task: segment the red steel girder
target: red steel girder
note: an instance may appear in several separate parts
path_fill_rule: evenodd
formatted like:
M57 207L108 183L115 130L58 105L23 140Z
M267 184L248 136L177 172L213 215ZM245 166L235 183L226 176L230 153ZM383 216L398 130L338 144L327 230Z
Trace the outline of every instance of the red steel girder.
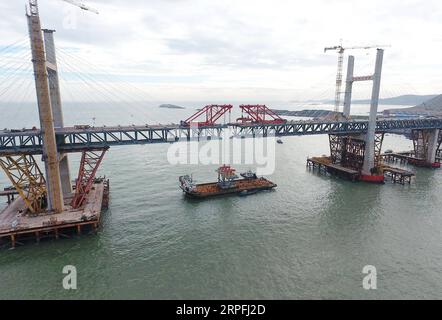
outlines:
M182 125L187 126L195 125L200 126L210 126L215 125L216 121L227 112L230 112L233 107L232 105L207 105L202 109L197 112L187 119L181 122ZM206 120L202 121L194 121L204 115Z
M265 105L240 105L242 113L241 117L236 120L243 123L252 122L250 123L265 124L282 124L287 122L287 120L282 118L270 109ZM244 111L248 115L244 117Z
M82 154L78 176L76 181L76 185L75 194L72 200L71 205L75 210L83 205L87 195L90 191L94 182L95 176L99 166L108 148L106 148L99 151L83 151Z

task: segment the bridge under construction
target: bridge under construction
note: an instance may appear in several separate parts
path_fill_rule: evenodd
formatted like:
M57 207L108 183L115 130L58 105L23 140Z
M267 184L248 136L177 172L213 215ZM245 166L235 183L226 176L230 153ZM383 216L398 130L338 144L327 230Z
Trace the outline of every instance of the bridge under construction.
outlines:
M408 163L431 168L440 167L442 134L442 118L423 118L400 120L378 119L377 115L384 50L378 49L373 75L353 76L354 56L349 56L348 63L344 106L344 110L340 119L328 119L309 121L290 121L282 118L264 105L240 105L241 118L220 125L219 120L233 109L233 105L208 105L179 124L162 125L114 126L91 127L87 125L68 127L64 125L54 38L54 31L41 28L37 0L30 0L26 14L28 23L40 123L40 128L0 131L0 165L13 186L0 194L8 197L8 206L0 214L0 240L7 241L13 246L28 238L39 240L44 237L60 237L73 230L80 234L85 230L96 230L100 221L102 209L108 206L110 188L108 179L96 175L108 149L113 146L211 140L221 139L225 130L231 130L233 137L248 138L275 136L292 136L324 134L329 136L330 156L309 158L307 163L312 167L320 167L323 172L347 176L354 180L373 182L383 182L386 175L399 182L410 182L411 173L388 165L383 162L394 159L393 154L389 157L381 152L385 133L410 130L414 144L414 150L407 155ZM373 81L370 114L368 121L351 120L351 99L353 83L360 81ZM68 153L82 153L77 178L72 181L68 158ZM44 168L39 168L35 155L42 155Z

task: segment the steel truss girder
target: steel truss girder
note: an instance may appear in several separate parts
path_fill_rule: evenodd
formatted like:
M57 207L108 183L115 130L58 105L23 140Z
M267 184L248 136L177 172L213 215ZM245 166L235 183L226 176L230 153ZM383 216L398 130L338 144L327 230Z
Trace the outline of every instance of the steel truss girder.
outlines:
M94 182L95 176L99 166L108 148L102 150L96 151L83 151L80 164L79 170L78 177L76 181L76 187L74 196L71 202L71 206L75 209L79 208L85 203L86 197L90 191Z
M28 210L32 213L38 213L43 211L47 205L47 200L46 181L33 156L24 154L17 156L7 156L0 159L0 165L23 200Z
M78 152L88 148L101 148L116 145L167 143L183 140L196 140L209 137L213 139L220 138L224 129L230 127L237 136L269 135L284 136L326 134L359 134L367 131L368 121L352 121L330 122L290 121L283 124L239 124L208 126L201 126L196 129L172 125L157 128L144 126L124 127L98 127L87 129L81 129L65 128L56 130L59 152ZM42 154L42 142L40 130L31 130L24 132L0 132L0 156L25 153ZM391 132L395 130L412 129L442 129L442 119L415 119L393 120L381 120L377 122L376 132Z

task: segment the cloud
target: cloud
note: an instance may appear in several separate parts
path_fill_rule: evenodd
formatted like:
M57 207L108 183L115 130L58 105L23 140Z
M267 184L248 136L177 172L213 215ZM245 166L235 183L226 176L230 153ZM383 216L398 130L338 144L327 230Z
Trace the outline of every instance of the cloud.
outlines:
M166 100L172 87L177 94L191 91L195 100L206 100L207 89L215 99L233 96L246 99L252 93L263 100L267 97L294 100L303 96L314 99L322 92L330 92L332 99L336 65L336 53L322 53L325 46L338 44L340 38L344 38L344 45L391 44L391 48L386 48L382 86L387 93L391 87L399 93L439 93L442 76L436 66L440 65L442 4L439 0L422 1L404 0L381 1L345 0L339 1L315 0L301 3L292 1L172 0L131 1L115 0L83 0L86 4L99 10L99 15L77 9L59 0L39 0L43 26L57 29L56 40L59 47L75 49L74 55L121 77L124 81L145 82L145 88L150 89ZM27 35L22 1L9 1L0 4L4 17L0 23L0 45L11 43ZM374 61L374 51L351 51L356 57L356 74L368 74L372 72ZM356 95L367 96L369 87L354 91ZM66 28L66 21L72 20L73 14L76 25L74 29ZM411 86L416 92L406 92ZM404 92L398 91L403 83Z

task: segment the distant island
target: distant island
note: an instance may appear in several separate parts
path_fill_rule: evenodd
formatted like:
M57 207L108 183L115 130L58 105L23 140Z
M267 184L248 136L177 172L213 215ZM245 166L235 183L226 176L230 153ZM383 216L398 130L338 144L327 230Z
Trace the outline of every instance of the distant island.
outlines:
M186 109L183 107L171 104L162 104L158 107L161 108L176 109Z
M442 95L428 95L426 96L408 95L384 99L380 99L380 105L408 105L414 101L417 102L414 107L398 108L387 109L382 112L384 116L391 116L395 117L408 116L406 117L415 116L442 116ZM337 118L338 113L328 110L317 109L311 110L291 111L287 110L273 109L275 113L281 116L292 116L303 117L320 118L318 117ZM354 116L353 114L352 119L366 119L368 116ZM370 100L359 100L358 103L369 104ZM356 105L358 101L352 101Z
M383 98L379 99L379 104L384 105L404 105L415 106L423 103L439 96L435 94L433 95L404 95L393 97L387 98ZM323 100L315 100L301 101L305 104L315 105L316 104L334 104L334 100L327 99ZM370 104L370 99L361 99L359 100L352 100L352 104ZM299 101L293 100L292 103L302 103Z
M394 109L390 109L383 112L389 114L395 113L412 114L426 115L435 116L442 116L442 95L437 95L432 98L413 107L408 108Z
M436 95L402 95L400 96L388 98L383 98L379 99L379 104L386 105L404 105L415 106L423 103L436 97L438 96ZM355 100L351 102L354 104L370 104L370 99L365 99L367 100Z

